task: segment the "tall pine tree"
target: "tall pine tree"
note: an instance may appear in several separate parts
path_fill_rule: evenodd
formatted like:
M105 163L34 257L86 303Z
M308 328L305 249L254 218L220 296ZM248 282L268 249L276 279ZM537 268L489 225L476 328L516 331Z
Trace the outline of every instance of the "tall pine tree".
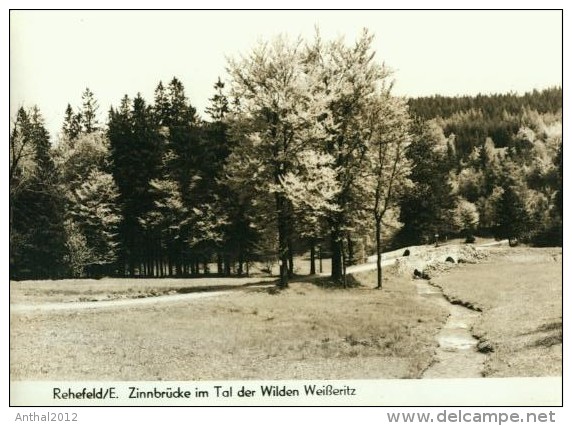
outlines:
M407 150L407 156L412 165L409 177L414 186L401 197L400 206L400 220L404 225L397 237L397 245L407 245L431 242L435 241L435 235L443 236L451 227L450 218L450 211L456 205L448 178L449 166L447 159L446 142L439 128L430 123L418 121L413 125L413 139Z
M95 98L94 93L87 87L82 95L82 106L80 118L82 127L82 131L85 133L91 133L100 129L99 124L97 118L97 112L99 108L98 102Z
M49 135L38 107L34 107L28 112L21 108L18 113L15 127L12 133L10 142L13 158L18 160L12 163L11 178L11 236L10 278L18 279L31 279L58 278L64 275L65 238L63 221L64 215L64 200L58 189L58 176L52 156Z
M107 134L110 142L111 164L111 170L119 191L118 201L122 208L122 221L119 227L119 232L121 241L120 262L120 269L132 276L150 274L152 257L152 244L148 244L147 237L139 219L154 208L150 181L158 176L161 157L161 139L151 110L139 94L135 99L131 102L127 96L124 97L118 110L111 109Z

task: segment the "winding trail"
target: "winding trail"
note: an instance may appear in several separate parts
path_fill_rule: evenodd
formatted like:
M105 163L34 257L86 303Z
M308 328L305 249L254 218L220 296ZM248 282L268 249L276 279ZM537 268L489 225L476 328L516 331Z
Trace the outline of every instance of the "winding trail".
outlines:
M249 291L245 289L232 289L234 290L194 292L183 294L156 296L152 296L141 298L130 298L100 301L82 302L66 302L35 304L10 304L10 313L33 313L78 310L113 309L146 306L168 303L178 303L205 298L218 297L235 293ZM262 285L251 286L248 288L265 288L272 287L272 284L260 284Z

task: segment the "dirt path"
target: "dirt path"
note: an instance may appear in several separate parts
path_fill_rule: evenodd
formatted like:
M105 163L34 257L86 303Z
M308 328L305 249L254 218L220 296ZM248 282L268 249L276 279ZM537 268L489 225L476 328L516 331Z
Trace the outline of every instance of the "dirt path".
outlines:
M471 335L471 328L479 316L479 313L462 306L453 304L447 301L440 289L431 285L425 280L415 280L418 293L421 297L426 297L448 310L450 314L444 326L436 336L439 344L434 363L423 373L423 378L478 378L482 377L483 366L486 356L477 351L477 340Z
M243 292L248 290L235 289L237 290L210 291L160 296L153 296L142 298L121 299L106 301L80 302L53 303L35 304L10 304L10 313L23 313L46 312L73 310L113 309L129 307L135 307L166 303L175 303L186 302L192 300L222 296L238 292ZM258 286L252 286L249 288L265 288L272 285L267 284L262 284Z
M374 259L374 263L368 263L351 266L347 268L346 273L348 274L368 271L371 270L376 270L377 266ZM383 259L382 256L381 266L384 267L394 264L397 258Z

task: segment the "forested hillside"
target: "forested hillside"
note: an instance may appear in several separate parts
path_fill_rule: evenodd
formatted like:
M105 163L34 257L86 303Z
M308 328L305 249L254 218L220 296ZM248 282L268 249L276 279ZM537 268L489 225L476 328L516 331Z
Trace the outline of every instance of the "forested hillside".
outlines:
M520 96L514 94L453 97L438 96L409 99L410 112L417 122L429 127L431 136L419 139L409 151L414 166L412 176L417 188L403 198L401 206L401 219L404 224L399 244L418 242L420 234L430 239L427 224L433 222L434 233L459 231L465 234L493 235L500 238L517 236L536 244L561 244L562 188L562 88L551 88L540 91L535 90Z
M437 119L447 137L452 133L456 135L455 145L457 152L466 155L471 153L473 148L482 144L485 137L491 137L498 148L510 146L514 136L521 127L534 125L534 115L541 115L549 120L561 118L562 112L562 88L550 88L540 91L536 90L520 95L514 93L470 96L448 97L438 95L429 97L411 98L408 102L411 114L425 120Z
M318 248L332 256L332 279L342 280L346 266L385 248L424 243L459 235L471 242L475 236L493 236L532 244L557 245L562 241L562 90L554 88L518 96L513 94L403 99L391 95L390 71L373 61L370 35L366 33L352 47L341 41L294 43L282 38L258 45L250 55L229 60L229 77L215 82L206 117L200 117L177 77L156 87L154 99L145 99L139 94L126 95L103 116L95 94L86 88L81 107L62 106L62 132L49 136L38 108L20 108L10 134L10 278L31 279L112 275L149 277L246 274L252 262L280 263L280 284L285 286L294 272L294 255L309 252L313 261Z

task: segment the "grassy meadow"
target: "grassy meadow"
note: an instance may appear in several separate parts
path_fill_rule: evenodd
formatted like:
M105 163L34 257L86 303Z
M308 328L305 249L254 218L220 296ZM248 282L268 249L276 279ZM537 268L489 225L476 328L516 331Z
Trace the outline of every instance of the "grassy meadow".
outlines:
M409 277L390 277L383 291L373 290L375 273L369 272L355 276L362 285L346 289L319 286L308 282L293 282L288 289L279 292L258 288L250 288L216 297L169 304L112 309L22 313L11 313L11 348L10 371L12 380L183 380L234 379L333 379L418 378L432 361L436 346L435 335L446 319L447 313L430 302L418 297ZM160 286L160 280L153 280L154 287Z
M450 300L471 304L483 311L473 330L474 335L479 338L485 351L490 350L485 364L484 375L488 377L537 376L556 376L562 373L562 249L521 248L490 249L490 256L484 263L471 265L461 265L431 281L441 287Z
M119 279L10 282L11 303L33 305L49 302L68 302L73 305L88 301L149 297L209 290L234 290L209 298L189 299L142 305L88 309L13 311L10 316L10 371L12 380L149 380L334 379L419 378L434 361L437 344L436 335L447 319L448 310L430 298L420 297L409 274L398 274L398 268L388 267L384 273L384 290L375 290L375 271L353 274L350 288L331 287L326 278L295 279L287 290L277 291L271 278ZM474 264L450 265L430 281L441 288L449 300L471 306L482 312L471 332L480 340L480 347L487 355L483 373L485 377L536 376L562 375L562 249L492 248Z

